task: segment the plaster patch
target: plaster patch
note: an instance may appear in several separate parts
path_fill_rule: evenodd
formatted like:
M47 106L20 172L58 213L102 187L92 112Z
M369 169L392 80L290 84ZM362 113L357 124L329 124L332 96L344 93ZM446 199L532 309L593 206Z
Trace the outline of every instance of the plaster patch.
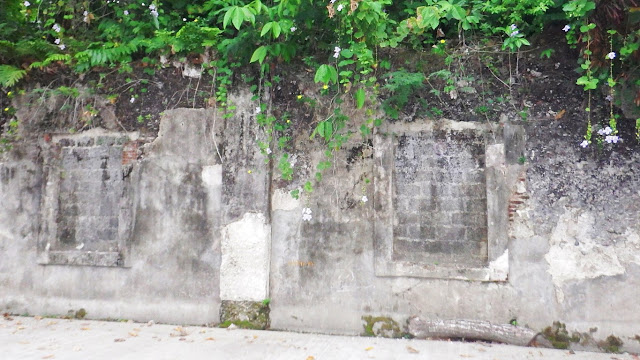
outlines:
M509 252L507 248L504 253L494 260L489 263L488 271L487 276L487 281L498 281L507 279L508 275L509 267Z
M300 200L292 197L291 194L281 189L276 189L272 196L272 210L283 210L287 211L294 210L298 208L300 204Z
M216 188L222 185L222 165L212 165L210 166L203 166L202 171L202 180L204 184L211 188Z
M582 213L577 210L567 209L564 214L560 216L557 226L553 230L550 240L550 251L544 256L549 265L548 271L552 277L553 282L556 287L556 295L559 302L564 302L562 287L566 281L592 279L604 276L614 276L626 272L619 260L618 255L614 246L602 246L591 235L595 234L593 214L587 213Z
M245 213L241 220L232 223L224 227L222 232L220 278L220 300L249 301L261 301L268 297L271 238L271 229L262 213Z
M623 238L626 239L623 246L616 247L617 254L621 262L626 263L631 263L640 264L640 235L637 233L629 229L627 229L623 235Z

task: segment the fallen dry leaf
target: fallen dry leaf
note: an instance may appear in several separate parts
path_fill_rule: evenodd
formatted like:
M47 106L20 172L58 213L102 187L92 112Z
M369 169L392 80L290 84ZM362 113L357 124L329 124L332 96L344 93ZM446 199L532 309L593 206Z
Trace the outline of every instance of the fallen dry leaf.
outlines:
M558 112L555 116L555 120L559 120L560 119L565 115L566 111L567 110L563 109L562 110Z
M113 342L123 342L127 340L123 338L117 338L113 340L115 341Z
M414 348L410 347L412 346L407 346L407 349L409 353L419 353L419 351Z
M200 333L202 334L206 333L206 330L201 330Z
M128 332L129 336L133 337L137 337L138 335L139 334L133 331L129 331L131 332Z
M139 332L142 330L138 328L133 328L132 331Z
M373 349L373 347L371 346L369 347L368 347L363 350L368 351L369 351Z
M305 359L308 360L315 360L315 357L313 356L309 356Z
M208 337L206 338L205 339L205 340L209 341L213 341L216 340L212 337Z
M49 359L54 358L54 355L52 354L44 356L43 355L42 359Z
M50 321L47 323L47 327L48 326L54 325L58 323L57 321Z
M81 327L81 330L86 331L91 329L88 327Z
M253 335L253 339L257 339L259 337L257 335Z
M40 320L44 317L40 316L34 316L34 319L36 320Z

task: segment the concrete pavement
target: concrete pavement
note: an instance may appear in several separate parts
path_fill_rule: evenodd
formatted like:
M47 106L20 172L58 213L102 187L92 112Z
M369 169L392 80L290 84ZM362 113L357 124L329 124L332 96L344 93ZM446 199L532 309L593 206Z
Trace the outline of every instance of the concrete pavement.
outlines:
M504 360L512 359L623 360L639 360L638 356L627 354L609 354L582 352L571 353L559 350L518 347L506 345L441 341L394 339L308 334L275 331L231 330L207 327L166 325L162 324L58 319L34 317L0 317L0 359L7 360L38 359L92 359L96 360L131 359L296 359L304 360L343 359L443 359Z

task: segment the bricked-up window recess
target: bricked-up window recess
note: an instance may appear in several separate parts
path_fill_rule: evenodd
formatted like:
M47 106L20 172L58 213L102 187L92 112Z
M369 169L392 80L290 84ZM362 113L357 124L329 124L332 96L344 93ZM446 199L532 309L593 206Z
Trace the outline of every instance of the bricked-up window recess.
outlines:
M43 206L45 223L40 239L40 264L51 264L101 266L123 266L127 251L122 229L127 217L127 206L123 202L123 192L125 188L125 181L131 170L131 166L138 156L138 142L130 139L127 134L114 133L90 135L86 134L46 137L44 147L47 151L45 162L47 181Z
M504 144L497 142L490 143L486 138L487 130L483 124L446 121L436 122L426 121L420 124L390 124L374 138L375 158L375 174L374 179L376 195L374 201L376 211L374 229L376 276L402 276L486 281L506 281L508 266L508 221L506 187Z

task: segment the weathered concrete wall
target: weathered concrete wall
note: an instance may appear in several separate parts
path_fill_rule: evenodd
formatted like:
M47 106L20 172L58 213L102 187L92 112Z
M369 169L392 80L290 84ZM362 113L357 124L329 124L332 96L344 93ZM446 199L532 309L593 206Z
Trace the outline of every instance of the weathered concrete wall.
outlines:
M120 318L174 322L201 323L218 321L219 302L220 232L221 225L222 169L213 144L215 133L211 112L203 110L175 110L166 112L158 137L153 142L130 133L131 143L123 149L119 169L110 176L119 178L123 186L106 188L99 183L86 185L81 180L94 177L91 172L101 170L85 169L86 174L70 173L67 163L51 163L52 152L61 151L73 140L106 138L114 133L98 132L73 135L43 136L39 144L31 143L22 145L0 164L2 179L0 187L0 247L3 259L0 263L1 308L17 313L66 314L68 310L84 308L91 318ZM113 245L110 250L117 253L121 263L104 264L97 255L101 249L91 243L90 238L77 232L69 244L61 243L59 257L50 257L55 247L46 234L46 228L56 224L64 212L48 207L47 198L64 206L70 202L69 194L83 198L81 210L97 208L98 214L104 199L115 198L116 205L127 209L117 215L126 226L120 229L121 241L117 244L101 241ZM54 185L69 179L77 179L83 189L68 188L61 191ZM82 147L86 156L100 159L101 147ZM46 261L37 261L38 256Z
M166 112L157 139L101 132L51 136L23 144L0 161L0 281L0 310L45 314L85 308L90 317L199 323L218 322L221 304L230 310L269 298L271 328L331 333L400 335L406 320L414 314L427 319L465 319L507 323L513 320L540 330L558 320L599 340L615 333L629 350L640 347L634 336L640 332L640 293L640 155L630 152L587 153L556 131L557 124L542 121L516 125L505 119L495 124L426 119L412 123L390 123L379 128L371 141L354 137L335 156L334 164L315 191L297 200L288 195L316 172L315 164L325 156L323 147L309 142L303 131L293 142L292 162L298 176L291 182L282 180L260 153L255 141L265 139L255 124L252 100L247 92L232 97L238 111L227 121L210 110L180 109ZM96 238L86 243L80 235L63 239L54 227L76 216L74 212L61 213L69 194L80 194L74 186L92 189L81 195L94 200L77 209L117 219L118 237ZM106 168L115 169L107 180L101 174L103 162L95 162L96 170L81 176L95 180L96 187L66 177L64 161L82 144L83 151L105 152L94 140L104 136L124 139L110 146L123 160L115 165L109 155ZM293 126L309 126L301 119L292 118ZM305 208L311 209L311 220L302 220ZM107 207L115 192L118 204ZM120 184L108 180L121 173ZM94 137L92 145L79 140ZM355 110L350 116L365 116Z

